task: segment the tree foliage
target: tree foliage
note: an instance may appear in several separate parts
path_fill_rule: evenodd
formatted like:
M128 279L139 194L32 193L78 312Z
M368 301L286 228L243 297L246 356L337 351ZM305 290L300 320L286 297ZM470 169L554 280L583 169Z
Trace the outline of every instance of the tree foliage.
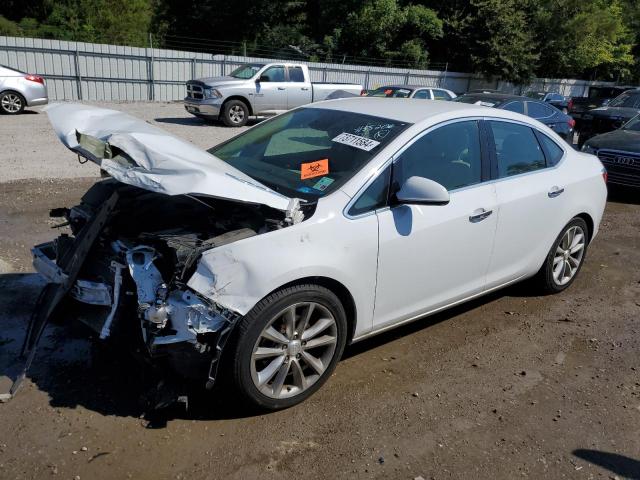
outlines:
M350 61L411 67L446 66L451 70L470 71L523 83L533 76L598 78L630 81L640 77L640 48L637 41L640 28L640 0L446 0L240 0L61 0L4 0L0 5L0 34L145 46L150 32L158 44L170 48L227 53L300 58L323 61Z

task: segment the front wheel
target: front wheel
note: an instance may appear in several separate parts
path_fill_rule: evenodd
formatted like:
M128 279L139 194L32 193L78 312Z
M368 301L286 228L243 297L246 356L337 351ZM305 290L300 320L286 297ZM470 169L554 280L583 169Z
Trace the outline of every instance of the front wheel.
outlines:
M539 285L546 293L557 293L567 288L575 279L583 264L588 244L588 228L586 222L582 219L577 217L570 221L565 227L557 238L547 256L543 265L538 274L537 279Z
M223 121L227 127L240 127L246 125L249 115L249 110L246 104L239 100L231 100L224 104L222 116Z
M344 349L347 331L346 315L340 300L329 289L316 285L298 285L278 291L268 296L241 320L236 332L236 341L233 349L231 362L232 382L245 401L255 407L272 410L290 407L303 401L319 389L332 373Z
M26 106L26 102L24 98L20 94L13 92L5 92L0 95L0 112L4 114L14 115L22 112Z

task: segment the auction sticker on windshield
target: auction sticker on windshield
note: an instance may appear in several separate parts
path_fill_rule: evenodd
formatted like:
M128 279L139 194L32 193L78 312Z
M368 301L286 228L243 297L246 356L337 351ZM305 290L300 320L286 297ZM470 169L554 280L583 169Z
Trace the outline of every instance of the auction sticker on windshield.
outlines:
M342 133L336 137L331 140L335 142L351 146L368 152L380 144L380 142L370 139L356 135L348 133Z

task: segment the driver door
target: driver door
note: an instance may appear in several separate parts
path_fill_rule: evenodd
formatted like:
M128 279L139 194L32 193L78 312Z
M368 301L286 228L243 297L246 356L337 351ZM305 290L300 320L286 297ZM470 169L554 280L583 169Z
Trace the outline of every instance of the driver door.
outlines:
M260 75L260 81L256 83L256 89L254 107L254 114L278 110L286 110L287 106L287 88L288 84L286 81L284 65L273 65L264 70Z
M497 221L497 203L494 183L483 183L489 175L486 148L480 146L480 120L465 120L446 124L428 132L409 145L394 161L392 190L412 176L422 176L438 182L449 190L450 202L446 205L398 205L377 210L379 225L379 256L373 329L383 328L440 308L482 292L484 288L492 251Z

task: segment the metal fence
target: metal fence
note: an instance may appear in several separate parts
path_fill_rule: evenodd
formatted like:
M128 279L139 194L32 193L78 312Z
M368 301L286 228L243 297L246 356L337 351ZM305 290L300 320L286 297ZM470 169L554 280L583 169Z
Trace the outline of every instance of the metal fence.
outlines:
M243 63L277 59L229 56L161 49L132 47L30 38L0 36L0 64L27 72L41 75L46 78L50 99L55 100L122 101L167 101L180 100L185 96L184 83L189 79L224 75ZM357 83L368 89L390 84L412 84L443 87L461 93L472 89L489 88L509 93L520 94L529 89L560 92L565 95L583 96L590 85L612 85L610 83L565 79L534 79L530 85L519 86L497 80L491 81L477 75L466 73L430 70L405 69L324 63L307 63L313 81Z

